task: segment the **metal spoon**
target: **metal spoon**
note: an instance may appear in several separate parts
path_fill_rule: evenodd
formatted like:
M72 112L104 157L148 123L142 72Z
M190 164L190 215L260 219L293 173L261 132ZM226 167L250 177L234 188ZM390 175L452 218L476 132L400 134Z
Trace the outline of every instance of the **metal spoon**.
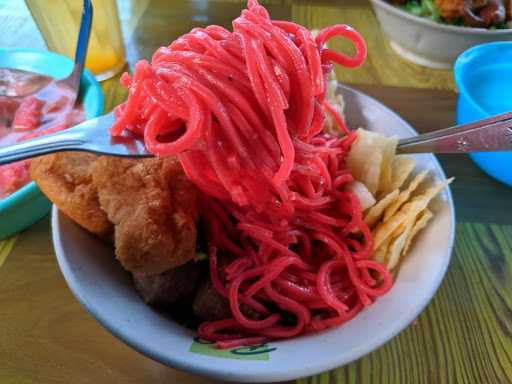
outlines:
M143 142L138 138L129 134L119 137L110 137L109 130L114 120L113 112L101 117L89 120L71 128L49 135L22 142L0 149L0 165L12 162L55 152L74 150L121 157L148 157L152 156L145 147ZM460 153L494 151L512 151L512 112L510 112L468 124L461 125L406 139L399 140L397 153Z
M64 86L74 91L69 101L70 106L75 104L86 56L92 22L93 12L93 8L91 0L84 0L80 26L75 53L75 61L71 74L65 78L54 82L52 78L39 75L34 78L34 84L29 84L21 89L14 87L11 82L3 81L0 80L0 96L11 98L19 98L30 95L36 96L45 92L45 89L50 86ZM25 74L30 72L23 71Z
M400 140L397 149L397 153L462 153L481 152L512 151L512 112L508 112L474 122L431 132L414 137Z

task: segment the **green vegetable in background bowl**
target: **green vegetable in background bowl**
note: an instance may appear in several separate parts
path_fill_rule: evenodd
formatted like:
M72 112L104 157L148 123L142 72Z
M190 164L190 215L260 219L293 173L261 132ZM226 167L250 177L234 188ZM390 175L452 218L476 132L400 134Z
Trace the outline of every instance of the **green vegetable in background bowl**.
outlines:
M437 22L442 21L438 10L436 6L432 0L409 0L403 5L403 9L407 11L416 15L416 16L427 17Z

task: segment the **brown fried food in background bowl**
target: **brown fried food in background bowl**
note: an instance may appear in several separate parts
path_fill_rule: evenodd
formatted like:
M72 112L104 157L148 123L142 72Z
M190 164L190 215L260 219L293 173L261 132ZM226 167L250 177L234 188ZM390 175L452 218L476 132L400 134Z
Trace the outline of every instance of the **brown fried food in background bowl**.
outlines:
M58 208L84 228L89 231L102 237L106 237L113 231L113 225L108 219L106 214L100 207L97 190L92 181L92 168L98 157L91 154L80 152L61 152L33 159L30 170L31 177L38 185L42 191Z
M435 3L438 8L439 12L443 18L450 20L451 19L456 19L462 17L464 12L464 6L465 0L435 0Z
M186 177L179 162L174 158L155 158L140 160L105 157L100 157L94 165L92 173L94 183L97 189L101 207L115 226L115 238L116 256L124 268L132 272L155 275L184 264L195 256L196 226L199 216L197 189Z

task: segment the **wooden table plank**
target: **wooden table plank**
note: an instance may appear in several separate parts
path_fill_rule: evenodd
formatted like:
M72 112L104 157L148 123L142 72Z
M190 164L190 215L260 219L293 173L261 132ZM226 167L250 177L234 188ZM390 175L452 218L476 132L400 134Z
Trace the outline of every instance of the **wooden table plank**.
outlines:
M12 250L17 239L17 236L12 236L12 237L2 240L0 240L0 267L2 266L8 255L9 255Z

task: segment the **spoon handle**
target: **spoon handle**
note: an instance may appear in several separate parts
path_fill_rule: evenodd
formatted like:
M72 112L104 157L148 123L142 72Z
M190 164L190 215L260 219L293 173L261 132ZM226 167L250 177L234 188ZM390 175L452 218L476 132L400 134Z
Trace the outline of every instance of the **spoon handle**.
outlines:
M75 59L72 73L60 82L65 83L75 91L75 97L78 92L80 81L85 63L87 52L93 16L93 8L91 0L83 0L83 7L79 31L75 52ZM70 104L74 104L75 100L74 101Z
M93 17L93 8L91 0L83 0L83 6L82 15L75 53L75 62L81 66L80 71L81 72L85 62L90 34L92 21Z
M490 118L467 124L461 125L406 139L400 139L397 150L398 153L461 153L480 152L503 151L512 151L512 112L497 115Z

